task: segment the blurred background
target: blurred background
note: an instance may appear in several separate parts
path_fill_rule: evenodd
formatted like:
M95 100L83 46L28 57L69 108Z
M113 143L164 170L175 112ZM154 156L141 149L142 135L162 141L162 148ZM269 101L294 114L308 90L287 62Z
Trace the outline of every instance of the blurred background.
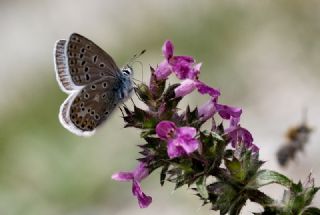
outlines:
M255 139L255 144L261 148L260 157L267 162L264 167L279 171L296 180L304 179L311 170L316 178L316 185L320 186L320 117L320 72L320 2L315 0L305 1L284 0L280 1L191 1L155 1L141 0L135 1L69 0L50 0L11 1L1 0L0 5L0 90L1 94L0 101L0 215L45 215L160 214L215 214L206 207L201 207L201 202L185 187L174 192L171 183L160 188L158 172L154 172L142 185L145 192L153 197L153 202L149 208L141 210L131 192L131 184L112 181L110 177L117 170L132 170L137 165L139 136L135 129L124 129L119 109L91 138L83 138L73 135L61 126L57 116L60 105L67 96L59 88L55 78L53 59L53 47L56 40L66 38L73 32L77 32L89 38L113 56L119 67L140 50L147 49L147 53L141 57L144 67L146 81L149 65L155 65L163 60L161 47L165 39L172 39L176 48L176 54L191 55L203 63L201 79L222 90L221 102L243 108L242 125L251 131ZM301 122L303 108L308 108L308 122L315 130L307 146L287 168L280 168L275 157L276 150L285 142L284 134L287 128ZM263 190L275 198L281 198L282 187L270 186ZM206 100L193 96L184 99L183 104L199 105ZM259 207L249 204L243 214L259 211ZM137 67L135 75L141 81L141 67ZM320 206L320 193L312 204Z

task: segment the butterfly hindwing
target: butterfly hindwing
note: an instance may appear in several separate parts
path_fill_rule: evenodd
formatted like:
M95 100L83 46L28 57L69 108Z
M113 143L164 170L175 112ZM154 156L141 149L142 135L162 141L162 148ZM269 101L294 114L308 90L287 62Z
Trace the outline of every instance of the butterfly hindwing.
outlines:
M65 101L60 110L60 118L67 129L74 133L79 135L86 136L93 134L95 128L105 121L118 104L120 100L119 96L117 96L117 91L114 90L114 87L118 84L116 79L112 77L106 77L106 78L96 81L82 88L80 92L73 96L69 96L69 98Z

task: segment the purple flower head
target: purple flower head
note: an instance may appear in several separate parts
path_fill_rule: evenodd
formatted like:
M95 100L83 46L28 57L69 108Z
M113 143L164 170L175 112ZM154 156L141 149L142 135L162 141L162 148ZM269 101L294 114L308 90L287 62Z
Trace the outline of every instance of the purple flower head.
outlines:
M172 158L179 157L183 155L192 153L193 152L198 149L199 143L197 139L195 139L196 133L196 129L192 127L183 127L177 128L175 124L173 122L169 121L161 121L156 127L156 132L158 136L162 139L167 141L168 145L167 146L167 152L169 157Z
M236 147L237 144L244 144L245 147L249 149L251 149L251 151L255 153L260 150L259 149L256 145L253 144L253 138L251 134L248 130L244 128L239 125L240 117L232 117L230 121L230 127L227 129L226 130L227 135L229 136L232 147Z
M112 179L118 181L132 181L132 191L133 195L137 197L140 208L147 208L152 201L151 197L144 194L141 189L140 183L143 179L149 175L148 169L146 167L144 163L140 162L136 169L130 172L119 172L112 175Z
M177 76L178 78L182 80L188 78L196 78L198 75L200 71L201 64L193 67L193 63L195 62L193 58L189 56L174 56L173 54L174 50L174 46L170 40L166 40L162 48L162 51L165 58L165 60L161 62L158 66L155 71L155 74L158 80L162 80L166 79L173 71Z

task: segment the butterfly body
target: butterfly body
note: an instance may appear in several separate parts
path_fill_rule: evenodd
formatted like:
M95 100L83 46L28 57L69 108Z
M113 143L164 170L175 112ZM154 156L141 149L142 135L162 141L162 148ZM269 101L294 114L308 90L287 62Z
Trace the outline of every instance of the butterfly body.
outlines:
M62 125L67 129L73 133L82 136L89 136L93 134L96 128L106 120L117 105L129 97L133 89L132 79L133 71L130 65L120 69L109 55L88 39L78 34L74 33L69 38L69 40L58 40L55 47L54 56L56 73L56 77L59 85L62 90L70 95L60 107L59 118Z

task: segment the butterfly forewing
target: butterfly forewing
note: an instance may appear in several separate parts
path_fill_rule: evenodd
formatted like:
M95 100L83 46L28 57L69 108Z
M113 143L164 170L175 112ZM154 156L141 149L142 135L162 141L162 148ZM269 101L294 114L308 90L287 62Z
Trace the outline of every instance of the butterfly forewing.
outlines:
M94 132L95 128L105 121L117 105L119 102L119 98L116 94L117 92L113 90L114 86L117 86L117 79L111 77L107 77L100 80L94 82L90 84L85 87L76 95L74 97L70 96L64 103L61 107L60 112L60 118L66 126L65 127L74 133L81 135L91 135L91 132Z
M63 90L69 92L67 91L77 90L81 87L100 79L111 76L114 77L120 70L110 55L109 55L95 44L91 41L83 36L74 33L70 36L68 41L64 40L60 40L56 43L55 50L55 62L57 77L58 82Z

